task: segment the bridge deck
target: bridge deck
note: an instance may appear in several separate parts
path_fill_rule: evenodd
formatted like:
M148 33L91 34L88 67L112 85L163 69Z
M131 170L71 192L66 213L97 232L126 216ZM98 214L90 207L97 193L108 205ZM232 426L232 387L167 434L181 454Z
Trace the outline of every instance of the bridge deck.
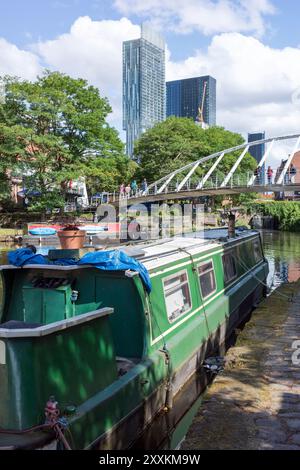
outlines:
M255 192L259 193L274 192L280 193L281 192L289 193L294 192L300 192L300 183L289 183L287 184L257 185L245 186L223 187L213 188L195 189L176 191L170 191L157 194L149 194L141 196L131 197L124 200L131 204L135 204L151 202L156 202L170 200L180 200L197 198L203 196L226 195L231 195L245 193ZM118 204L120 199L116 198L116 200L110 202L113 204Z

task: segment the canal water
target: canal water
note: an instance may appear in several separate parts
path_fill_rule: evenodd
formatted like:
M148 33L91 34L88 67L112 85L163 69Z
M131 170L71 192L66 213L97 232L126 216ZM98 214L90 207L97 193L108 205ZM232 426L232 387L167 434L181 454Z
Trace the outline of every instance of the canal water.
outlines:
M138 442L136 447L145 448L154 448L154 444L158 449L175 449L179 447L201 405L202 398L198 391L203 385L203 379L196 373L197 377L193 379L183 388L179 402L181 407L188 405L189 408L183 417L179 410L173 410L169 413L160 415L156 422ZM300 277L300 233L293 233L277 231L261 231L264 253L269 263L269 274L267 282L271 292L283 283L296 282ZM13 245L4 244L0 244L0 264L6 264L6 252L15 248ZM51 246L37 248L39 253L46 254Z
M262 231L261 233L264 250L264 252L269 264L269 268L268 285L272 290L277 288L280 284L288 282L296 282L300 277L300 233L293 233L277 231Z

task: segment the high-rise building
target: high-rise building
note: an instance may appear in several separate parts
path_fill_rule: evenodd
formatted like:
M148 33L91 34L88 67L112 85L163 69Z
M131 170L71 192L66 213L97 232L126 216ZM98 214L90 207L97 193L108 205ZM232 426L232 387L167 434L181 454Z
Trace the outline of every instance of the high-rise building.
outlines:
M129 156L133 155L134 147L134 143L144 131L150 128L155 124L164 120L166 116L165 79L165 46L163 38L155 32L146 24L142 24L141 31L141 38L123 42L123 128L126 132L126 151Z
M263 157L265 153L265 144L259 144L249 148L249 153L254 157L258 164L260 162ZM259 132L255 133L248 133L248 143L249 143L265 139L265 132ZM260 181L263 185L265 182L265 164L262 165L261 174L261 181Z
M195 121L199 113L199 109L203 103L203 119L205 123L211 126L216 125L216 79L210 76L202 76L166 82L167 98L167 117L171 116L184 117L190 117ZM205 91L204 102L203 101L203 95Z

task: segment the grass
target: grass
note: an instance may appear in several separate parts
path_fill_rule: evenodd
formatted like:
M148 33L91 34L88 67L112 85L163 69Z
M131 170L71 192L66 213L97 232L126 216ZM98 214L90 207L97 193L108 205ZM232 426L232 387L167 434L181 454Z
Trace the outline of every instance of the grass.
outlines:
M12 237L16 235L21 235L23 234L23 230L21 229L10 229L4 228L6 229L0 228L0 237L7 237L12 236Z

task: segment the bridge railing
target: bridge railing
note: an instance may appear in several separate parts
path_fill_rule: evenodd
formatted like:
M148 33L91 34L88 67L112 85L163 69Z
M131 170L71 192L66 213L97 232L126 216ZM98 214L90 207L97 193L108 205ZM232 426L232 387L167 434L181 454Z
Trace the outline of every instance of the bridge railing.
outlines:
M138 188L136 191L131 191L130 194L120 193L116 191L112 193L105 193L105 198L99 202L102 203L114 203L122 199L132 199L161 194L171 194L188 191L197 191L201 196L201 191L225 188L235 188L239 189L240 188L243 193L243 188L251 186L256 187L263 186L271 189L274 182L278 187L278 178L268 175L268 172L262 172L258 175L251 171L241 173L235 173L227 181L226 174L219 174L213 175L206 179L204 174L202 178L198 179L194 177L189 179L182 184L181 180L179 178L175 181L173 180L163 186L163 191L161 185L154 185L145 191ZM286 174L280 185L285 186L294 183L295 175Z
M252 170L244 173L236 173L232 175L228 181L225 180L226 176L225 174L221 175L222 174L213 175L206 179L204 174L201 179L189 179L182 185L179 178L175 181L173 180L169 183L164 185L163 191L161 191L161 187L157 186L152 187L144 193L138 193L134 196L149 195L154 195L162 193L172 193L182 191L180 192L195 190L202 190L224 188L242 187L251 186L262 186L271 185L274 181L274 177L269 177L267 172L257 175ZM281 184L287 184L293 182L287 179Z

